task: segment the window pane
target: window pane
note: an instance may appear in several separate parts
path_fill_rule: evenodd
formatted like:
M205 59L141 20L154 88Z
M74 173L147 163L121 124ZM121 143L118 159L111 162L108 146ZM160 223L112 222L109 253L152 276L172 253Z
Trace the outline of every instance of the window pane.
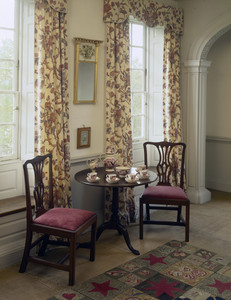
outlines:
M13 155L14 153L14 138L15 126L13 125L0 125L0 156L6 156Z
M139 46L143 46L143 25L133 24L132 25L132 45Z
M132 131L133 133L133 139L141 138L142 136L142 129L143 117L141 116L135 116L137 117L133 117Z
M0 27L14 28L14 1L16 0L0 0L0 8L1 6L0 13Z
M0 30L0 59L13 59L14 57L14 35L13 31L9 30Z
M132 53L131 55L132 63L131 67L134 68L144 68L143 63L144 63L143 56L143 49L141 48L132 47Z
M132 114L135 115L139 114L143 114L144 106L144 95L140 93L138 94L133 94L132 97Z
M13 122L14 120L13 107L14 109L14 96L9 94L0 94L0 123Z
M13 62L7 61L0 61L0 90L12 90L13 88L13 66L14 66Z
M144 71L138 70L131 70L131 90L134 91L143 91L144 89Z

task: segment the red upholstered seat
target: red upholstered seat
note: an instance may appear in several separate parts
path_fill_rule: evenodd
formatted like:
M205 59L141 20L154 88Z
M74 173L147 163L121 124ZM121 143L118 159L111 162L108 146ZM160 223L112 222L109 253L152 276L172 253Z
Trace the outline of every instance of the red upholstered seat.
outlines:
M186 200L187 199L187 195L185 193L180 187L164 186L150 186L145 189L145 190L142 197L147 199L150 197L152 200L154 196L156 198L171 199L182 199Z
M34 223L47 226L59 228L73 231L77 229L83 225L88 220L95 215L93 212L80 209L66 208L53 208L34 220Z

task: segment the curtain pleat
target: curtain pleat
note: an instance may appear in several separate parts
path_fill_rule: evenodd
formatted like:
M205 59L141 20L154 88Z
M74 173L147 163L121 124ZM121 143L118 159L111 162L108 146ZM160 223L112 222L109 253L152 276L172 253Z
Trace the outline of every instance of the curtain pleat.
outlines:
M106 24L107 40L106 69L106 148L111 147L115 149L115 155L117 159L117 165L132 165L132 145L131 122L131 113L130 78L129 45L129 23L127 19L124 23L114 24L116 23L110 23ZM135 207L133 190L129 188L119 190L119 209L121 220L125 223L133 222L135 219ZM110 216L112 195L110 189L106 189L105 216L106 221Z

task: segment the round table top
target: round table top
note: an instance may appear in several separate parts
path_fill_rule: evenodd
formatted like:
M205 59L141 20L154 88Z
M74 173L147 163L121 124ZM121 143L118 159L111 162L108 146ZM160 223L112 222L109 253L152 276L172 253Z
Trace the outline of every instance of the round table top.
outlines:
M114 187L112 188L121 187L134 187L136 186L148 184L157 180L157 175L154 171L148 170L148 172L150 176L149 177L144 179L140 179L134 182L128 182L123 178L119 178L118 182L112 183L108 183L106 180L106 175L111 173L117 173L115 172L107 172L105 171L105 167L100 167L95 170L99 179L97 182L89 182L87 179L87 174L92 171L89 169L87 169L80 171L75 174L75 180L81 183L88 185L102 187ZM135 167L134 169L133 167L130 169L130 173L136 173Z

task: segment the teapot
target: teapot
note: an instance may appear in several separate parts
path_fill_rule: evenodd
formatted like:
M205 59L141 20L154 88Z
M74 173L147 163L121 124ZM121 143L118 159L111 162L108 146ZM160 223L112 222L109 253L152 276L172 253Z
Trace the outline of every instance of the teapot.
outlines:
M99 165L100 159L94 159L92 160L87 160L87 166L93 171L91 172L95 171L95 170Z
M117 160L114 156L115 150L114 148L108 147L106 150L106 156L103 162L104 162L104 166L106 167L106 172L110 172L114 170L114 168L116 165Z

